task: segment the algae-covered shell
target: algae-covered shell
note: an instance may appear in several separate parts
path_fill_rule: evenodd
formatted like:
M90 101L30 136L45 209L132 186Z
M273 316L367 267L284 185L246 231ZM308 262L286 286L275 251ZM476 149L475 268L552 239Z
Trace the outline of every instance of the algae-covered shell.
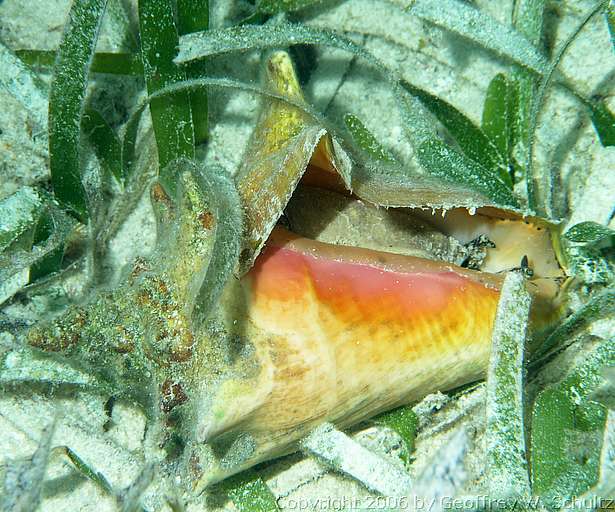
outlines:
M186 455L193 469L194 487L198 490L260 462L294 450L296 442L325 420L343 428L438 390L447 390L485 376L503 273L526 264L535 272L528 285L538 303L550 314L562 273L552 248L551 224L525 216L517 209L497 204L481 194L414 175L399 186L382 179L379 184L364 179L338 141L296 104L303 100L287 53L275 52L268 64L269 86L281 95L289 95L293 102L266 100L238 177L238 188L243 200L245 241L240 262L239 280L231 280L223 294L219 318L229 339L243 339L243 350L214 384L204 378L192 402L195 420L194 443ZM448 240L458 240L455 251L483 235L490 244L473 271L461 266L463 262L443 256ZM425 245L415 254L409 248L408 232L423 223L429 227ZM285 223L309 238L290 232L276 224L286 210ZM371 231L348 243L345 230ZM379 216L373 216L378 206L398 206L404 210L379 210ZM327 238L327 229L339 221L336 236Z

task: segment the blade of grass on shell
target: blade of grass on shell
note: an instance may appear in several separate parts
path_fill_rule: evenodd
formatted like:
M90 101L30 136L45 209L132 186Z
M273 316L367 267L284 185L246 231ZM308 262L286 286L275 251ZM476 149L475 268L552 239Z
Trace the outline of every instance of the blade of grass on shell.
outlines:
M545 59L529 41L519 33L507 26L500 24L496 20L470 5L458 0L416 0L409 9L411 13L429 22L446 29L470 40L537 73L542 73L547 63Z
M378 70L394 89L402 115L412 128L408 132L416 146L428 138L436 136L436 132L432 125L427 121L425 109L419 101L400 86L400 76L385 65L364 48L346 37L338 33L298 24L281 23L267 26L245 25L216 30L188 34L180 38L179 53L175 60L179 65L210 56L250 50L258 48L264 49L297 45L321 45L334 47L348 52L361 58L369 65Z
M174 20L173 6L170 0L139 0L138 5L141 40L141 52L147 89L150 95L156 91L168 85L185 80L185 72L177 67L173 62L178 44L178 35ZM150 109L159 158L159 168L162 169L175 159L182 157L194 158L194 133L189 94L184 91L171 96L153 100L150 104Z
M428 206L447 209L458 207L475 208L481 206L504 206L475 188L468 178L469 185L454 180L444 162L442 171L435 171L430 175L420 175L407 167L383 165L381 160L375 167L370 161L365 170L360 167L353 169L353 187L360 197L373 203L391 207L421 207ZM316 112L305 105L278 94L267 91L260 87L228 79L202 78L177 83L164 88L149 97L135 109L127 124L135 133L138 126L138 118L148 102L154 99L174 94L179 91L186 91L206 87L240 90L288 103L304 112L322 126L326 126L326 121ZM431 143L430 132L417 135L420 140ZM444 180L439 177L442 172L449 178ZM460 155L448 148L453 155ZM125 136L124 148L128 147ZM387 197L383 199L383 191ZM426 115L421 109L420 114Z
M68 20L58 51L54 67L49 99L49 146L51 179L55 196L60 203L71 211L80 221L85 222L88 218L86 194L81 178L81 135L81 117L83 111L90 65L95 48L101 23L107 0L74 0L70 10Z
M505 74L498 74L490 83L488 87L482 115L482 130L496 146L504 159L504 165L500 170L500 178L512 188L513 183L511 173L513 166L513 157L512 153L515 142L516 104L516 84L508 79Z
M270 489L256 471L249 469L235 476L230 477L220 484L219 487L233 502L236 508L241 512L275 512L279 510L276 499Z
M423 104L435 115L457 142L462 151L471 159L479 163L487 169L493 169L504 163L504 157L500 155L497 148L482 129L474 124L471 120L460 111L442 99L404 81L401 85L409 92L420 99Z
M178 32L180 36L190 33L206 30L209 28L209 0L177 0L177 16ZM196 144L206 141L208 137L208 99L206 90L195 90L190 93L190 97L193 121L194 125L194 134ZM185 67L187 78L200 78L206 76L206 66L204 62L194 62L189 64Z
M373 135L364 125L361 120L352 114L347 113L344 117L344 121L347 128L353 138L360 148L376 159L391 163L395 160L390 153L385 149L382 146Z
M515 498L531 495L527 469L523 412L524 407L523 394L523 383L524 369L523 360L531 301L531 297L527 291L524 276L519 272L510 272L505 278L497 311L492 340L492 348L487 380L486 415L487 419L486 436L486 451L488 455L486 474L490 495L508 498Z
M538 395L532 411L531 440L531 457L533 488L534 493L543 497L547 502L552 499L561 503L561 499L585 492L597 482L600 462L601 440L606 418L606 409L589 398L590 394L602 381L601 372L603 368L615 365L615 344L612 339L601 339L585 352L581 361L561 383L550 386Z
M126 75L143 75L143 68L139 54L123 53L97 52L93 58L90 68L90 73L100 73ZM50 68L55 64L56 51L27 49L19 49L14 52L22 61L31 66L43 68Z
M97 110L91 109L86 109L82 119L82 130L92 146L99 161L107 176L113 176L122 185L125 177L123 173L122 162L122 150L120 141L114 131L104 118Z
M15 54L0 41L0 64L3 70L0 74L0 86L6 89L22 106L28 110L34 121L37 129L46 134L48 121L48 93L46 84Z

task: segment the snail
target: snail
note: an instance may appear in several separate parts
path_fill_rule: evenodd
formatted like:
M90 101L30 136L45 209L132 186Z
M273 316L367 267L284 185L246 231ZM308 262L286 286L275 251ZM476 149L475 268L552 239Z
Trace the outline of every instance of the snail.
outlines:
M303 97L287 53L274 51L267 63L269 97L265 103L236 180L220 171L198 169L193 162L180 162L164 171L150 189L159 227L158 249L152 258L138 260L122 288L101 294L88 305L74 307L53 322L31 329L27 342L46 351L61 351L102 376L117 393L124 393L157 411L168 433L174 430L184 441L180 462L195 492L262 461L293 451L300 439L325 420L344 428L437 390L444 391L481 378L486 370L503 275L518 265L534 271L527 284L535 299L534 329L543 329L559 313L558 290L563 274L554 251L550 225L512 208L504 208L479 195L456 195L449 187L431 188L430 182L417 179L402 190L383 189L382 198L368 181L356 179L350 154L302 107ZM211 278L220 269L225 269L224 280Z

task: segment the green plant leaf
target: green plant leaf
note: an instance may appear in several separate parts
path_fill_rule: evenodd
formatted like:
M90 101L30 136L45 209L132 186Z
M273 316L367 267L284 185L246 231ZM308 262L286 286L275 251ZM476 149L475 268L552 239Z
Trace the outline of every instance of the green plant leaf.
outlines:
M220 484L220 488L233 502L236 508L241 512L275 512L279 510L275 497L269 488L256 471L250 469L232 477L228 478Z
M600 374L602 368L615 365L615 344L613 340L603 339L595 344L583 354L583 359L561 383L551 386L540 393L534 405L532 413L531 463L532 469L533 491L547 500L555 500L581 494L597 483L600 459L601 440L607 412L603 406L589 399L589 395L602 381Z
M0 61L3 71L0 75L0 86L7 90L22 106L28 110L34 121L37 129L46 132L48 123L48 93L46 84L22 62L20 58L11 51L0 41Z
M564 235L565 238L571 242L587 244L596 244L610 237L615 236L615 232L609 228L595 222L587 221L575 225L568 229Z
M185 72L177 67L173 62L178 44L178 35L174 20L172 2L168 0L139 0L138 5L141 41L141 52L147 89L150 95L161 88L186 79ZM189 94L185 91L163 98L157 98L150 103L150 109L159 158L159 168L162 169L174 160L183 157L194 158L194 133Z
M76 454L73 450L66 446L62 446L54 449L62 452L71 462L78 471L84 476L95 483L108 493L113 495L113 488L109 482L103 474L93 469Z
M72 230L76 221L50 200L46 200L44 205L37 210L36 219L29 230L31 234L22 243L14 244L7 250L0 254L0 303L16 293L20 289L13 286L6 287L7 283L11 283L14 277L34 268L34 277L41 277L47 270L52 271L63 253L65 244L69 234ZM26 285L30 279L29 274L25 274L27 278L20 286ZM43 219L44 224L38 227L39 219ZM36 268L36 264L40 264L41 268ZM47 220L45 216L50 216Z
M515 122L516 128L516 136L519 146L519 155L524 155L520 165L515 166L515 178L520 179L525 175L525 171L528 167L527 159L527 150L530 140L531 120L534 100L538 83L537 76L526 69L518 69L513 72L512 76L517 86L517 109ZM513 22L513 27L532 44L540 49L543 33L545 0L517 0L514 5Z
M30 187L22 187L14 193L1 201L0 202L0 253L6 249L28 231L34 229L43 208L43 199L39 193L34 189Z
M122 166L122 147L120 141L114 131L99 112L93 109L86 109L83 115L82 122L82 131L92 146L101 166L105 171L108 176L113 176L122 185L125 177Z
M381 414L372 420L375 424L387 427L396 432L401 438L405 445L408 454L413 453L418 424L418 417L411 407L406 406Z
M402 86L421 101L438 119L456 141L466 156L488 169L495 169L499 166L504 165L504 159L498 152L497 148L481 128L475 125L470 119L457 109L442 99L412 85L407 82L402 82Z
M177 0L177 16L178 32L180 36L190 33L206 30L209 28L209 0ZM198 144L207 140L208 134L208 107L207 90L194 90L190 94L191 107L195 133L195 142ZM204 62L195 62L189 64L185 67L187 78L200 78L206 76L206 66Z
M369 130L364 125L361 120L352 114L347 113L344 117L344 121L346 126L353 138L360 148L376 159L391 163L395 160L390 153L384 149Z
M590 106L592 123L599 137L601 143L603 147L615 146L615 115L607 108L605 104L600 102L601 103L593 103L588 106Z
M541 356L569 339L577 332L586 327L592 322L603 317L605 313L612 312L615 308L615 287L610 287L593 297L581 308L571 315L552 332L542 344L538 350L537 355Z
M610 0L606 10L605 15L611 38L611 42L615 51L615 0Z
M504 281L497 310L492 339L492 347L487 379L486 415L487 419L486 436L486 451L488 455L486 474L490 496L514 498L531 495L527 469L523 414L524 402L523 397L524 355L531 302L531 298L526 288L525 277L519 272L509 272Z
M74 0L70 10L68 20L58 51L54 67L49 99L49 146L51 179L55 196L60 203L69 210L82 222L86 222L88 217L86 193L81 180L81 120L86 92L89 70L107 0Z
M502 181L496 173L483 167L465 156L455 151L440 140L433 139L425 142L418 148L418 158L422 165L434 175L446 181L463 184L474 190L480 191L496 204L518 207L518 203L507 184Z
M124 134L122 140L121 161L123 178L126 179L132 175L133 168L136 158L136 154L135 153L139 126L144 110L149 103L146 101L137 106L130 116L126 124Z
M457 0L416 0L410 8L410 12L423 19L464 37L539 74L543 72L547 63L545 59L529 41L517 32L509 27L500 23L467 3Z
M512 188L513 183L511 173L513 166L513 151L516 141L515 125L517 121L517 85L503 74L498 74L489 84L483 109L482 122L482 130L496 146L505 164L500 173L501 179Z
M65 244L61 243L38 261L32 264L29 277L30 283L60 270L64 254ZM56 216L47 208L42 214L34 232L33 244L36 245L43 243L51 237L56 227L55 224Z
M137 54L121 53L98 52L94 54L90 69L91 73L115 74L124 75L135 75L139 76L143 74L143 67L141 61L141 57ZM43 68L52 68L55 62L56 51L47 50L19 49L14 52L22 61L31 66Z
M290 12L321 3L323 0L256 0L256 8L258 12L269 14L276 14L284 12Z
M536 47L539 47L543 31L543 21L545 4L546 0L516 0L514 7L513 20L513 27L528 40L532 44Z

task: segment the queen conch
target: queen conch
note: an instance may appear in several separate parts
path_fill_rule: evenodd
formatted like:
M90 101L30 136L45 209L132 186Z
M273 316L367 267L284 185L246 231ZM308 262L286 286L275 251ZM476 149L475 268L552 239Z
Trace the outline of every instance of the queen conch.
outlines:
M197 171L178 172L173 190L154 183L151 196L159 221L159 248L157 256L137 263L127 285L30 332L29 343L45 350L60 350L84 361L140 401L156 400L169 429L176 429L184 440L183 463L195 493L254 464L294 451L298 441L325 420L343 428L418 399L434 391L445 391L485 377L503 275L524 261L534 272L526 283L534 298L533 329L540 330L556 315L558 286L563 274L555 257L549 224L524 216L513 208L504 209L477 194L455 193L454 186L434 185L417 176L392 185L356 178L351 157L302 106L304 100L287 53L275 51L267 61L268 88L275 97L266 100L237 178L238 199L213 213ZM203 292L198 290L213 257L212 232L241 207L244 231L228 241L243 239L236 274L221 286L210 314L196 320Z

